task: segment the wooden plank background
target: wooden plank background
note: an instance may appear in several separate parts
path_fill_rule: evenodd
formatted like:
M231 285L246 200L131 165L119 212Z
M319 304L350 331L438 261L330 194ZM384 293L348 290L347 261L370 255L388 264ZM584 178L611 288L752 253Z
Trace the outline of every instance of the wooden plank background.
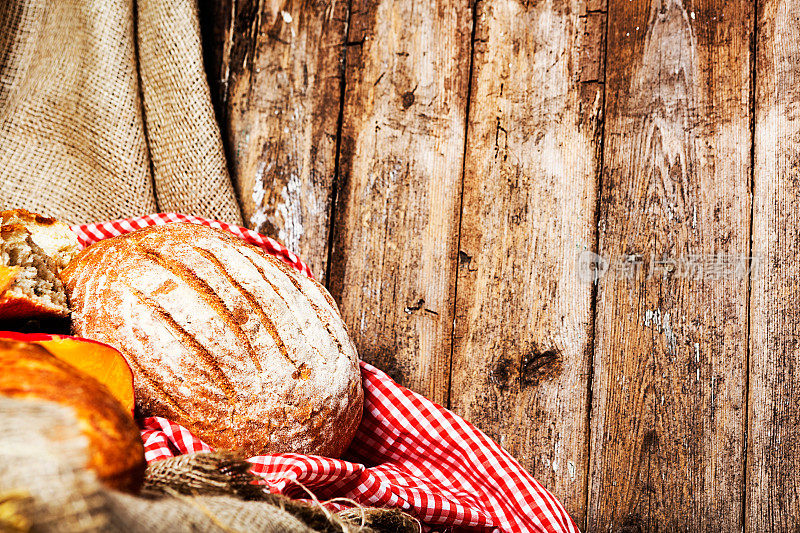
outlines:
M503 445L563 502L581 529L592 531L760 531L800 529L800 411L797 407L800 250L799 151L800 8L789 0L430 0L200 0L207 71L247 225L277 237L305 258L334 295L362 356L404 384L467 417Z
M502 0L481 2L476 5L472 80L465 162L458 270L450 407L475 423L519 458L540 482L555 492L578 523L584 520L586 502L587 426L592 284L579 280L573 269L578 252L594 248L602 86L594 80L584 86L581 79L582 49L599 47L602 34L588 34L586 6L571 0L527 6Z
M644 529L739 531L742 525L747 346L747 277L685 271L690 257L703 268L718 257L744 258L749 254L750 190L750 41L753 24L751 7L730 2L664 0L660 2L611 2L609 11L606 74L607 85L599 255L639 267L630 276L603 276L598 287L594 364L589 516L589 529L632 527Z
M800 386L800 369L797 364L800 323L800 307L796 304L800 296L798 255L800 244L797 222L800 218L800 167L798 163L798 143L800 139L800 118L795 113L800 103L800 6L790 0L776 1L758 1L757 12L754 114L753 204L752 250L760 259L759 275L753 277L751 286L748 451L745 517L750 531L787 531L800 529L800 458L798 454L800 417L796 395Z

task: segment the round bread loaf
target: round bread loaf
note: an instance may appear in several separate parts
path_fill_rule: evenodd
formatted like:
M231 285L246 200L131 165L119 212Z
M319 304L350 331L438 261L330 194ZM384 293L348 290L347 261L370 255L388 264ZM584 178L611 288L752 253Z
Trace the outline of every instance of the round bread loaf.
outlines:
M41 346L31 343L0 339L0 395L21 399L30 398L52 401L73 409L81 431L88 439L90 456L87 466L97 474L99 479L112 488L129 492L137 492L142 484L146 464L143 446L139 431L132 417L105 386L87 374L60 360Z
M124 355L133 368L138 412L144 416L160 415L181 424L216 449L241 449L247 454L291 452L339 457L350 443L362 416L363 396L357 355L334 301L323 286L257 248L223 231L192 224L171 224L149 228L99 242L84 250L62 273L73 312L74 333L112 345Z

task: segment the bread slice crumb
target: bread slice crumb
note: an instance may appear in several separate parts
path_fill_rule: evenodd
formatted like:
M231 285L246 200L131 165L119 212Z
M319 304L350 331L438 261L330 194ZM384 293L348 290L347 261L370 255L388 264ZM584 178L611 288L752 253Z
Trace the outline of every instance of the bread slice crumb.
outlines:
M18 269L10 287L5 290L0 298L0 318L21 318L37 316L69 316L69 310L63 284L58 276L58 266L53 258L48 256L45 252L34 240L30 231L20 223L0 226L0 262L7 267Z

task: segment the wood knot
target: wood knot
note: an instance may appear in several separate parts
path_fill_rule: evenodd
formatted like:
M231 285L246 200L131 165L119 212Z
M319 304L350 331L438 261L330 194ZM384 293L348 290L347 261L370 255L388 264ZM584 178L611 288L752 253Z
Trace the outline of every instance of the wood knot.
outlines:
M458 264L459 268L466 268L469 272L473 272L477 270L476 268L472 268L471 264L473 257L469 255L463 251L458 251Z
M415 305L409 305L404 308L404 312L407 314L410 314L423 308L425 301L423 298L419 298Z
M658 433L654 430L649 430L644 433L642 445L643 452L649 452L653 450L658 446L659 442L659 438Z
M489 373L489 381L501 389L507 388L512 371L513 363L508 357L501 357L495 364Z
M643 530L643 526L641 516L637 514L631 514L624 518L623 522L620 529L620 533L641 533Z
M520 388L537 384L555 377L562 372L562 358L559 352L553 348L542 352L535 349L523 355L520 359L502 355L494 364L488 375L489 381L500 389L505 389L518 380Z
M533 350L524 355L521 360L520 379L522 386L526 386L535 385L543 381L549 380L560 374L563 368L561 354L555 349L549 349L543 352Z

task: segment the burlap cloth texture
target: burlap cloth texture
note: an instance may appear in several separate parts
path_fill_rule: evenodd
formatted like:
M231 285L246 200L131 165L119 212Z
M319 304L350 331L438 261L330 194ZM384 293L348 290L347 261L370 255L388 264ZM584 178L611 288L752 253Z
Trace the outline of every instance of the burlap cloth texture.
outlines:
M241 225L241 216L227 168L202 61L202 52L195 0L5 0L0 3L0 208L24 208L52 216L72 224L123 218L159 211L181 212Z

